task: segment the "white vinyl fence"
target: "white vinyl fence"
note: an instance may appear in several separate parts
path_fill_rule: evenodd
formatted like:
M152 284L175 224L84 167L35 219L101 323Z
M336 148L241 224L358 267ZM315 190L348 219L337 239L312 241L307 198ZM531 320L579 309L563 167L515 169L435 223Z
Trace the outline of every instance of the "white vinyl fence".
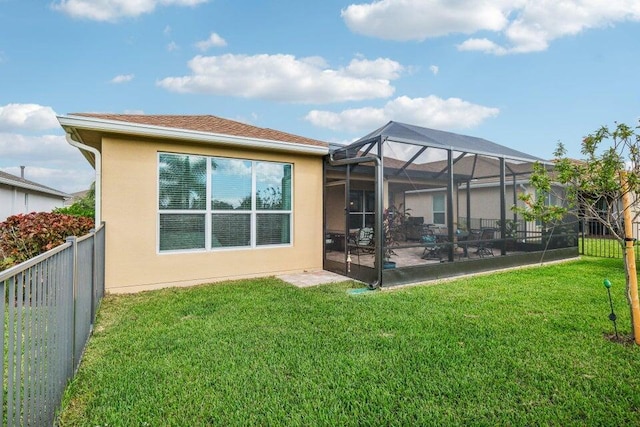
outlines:
M0 317L5 320L0 342L4 365L3 376L0 386L2 426L52 426L59 407L65 387L77 370L83 351L92 329L96 311L104 294L104 224L98 229L80 238L71 237L63 244L47 252L0 273L0 288L5 298L0 306Z

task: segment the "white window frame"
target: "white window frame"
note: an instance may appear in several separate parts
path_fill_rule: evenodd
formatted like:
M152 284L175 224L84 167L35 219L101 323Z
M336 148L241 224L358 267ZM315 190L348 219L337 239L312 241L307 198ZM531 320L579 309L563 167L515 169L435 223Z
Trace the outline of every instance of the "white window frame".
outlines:
M438 225L446 225L446 218L447 220L446 211L446 195L444 194L435 194L433 195L432 196L432 208L433 224ZM436 197L442 197L443 201L443 210L436 210ZM436 214L442 214L443 216L443 221L441 222L436 222Z
M157 222L156 227L156 248L157 254L168 254L196 252L215 252L235 250L247 250L292 247L294 240L294 180L294 164L289 162L259 160L244 158L216 156L209 156L197 154L169 152L157 152L156 183L157 188L156 197ZM162 154L200 157L206 158L206 208L202 210L190 210L160 209L160 158ZM251 162L252 177L251 192L251 209L242 211L214 210L211 205L212 189L211 181L212 171L211 162L215 159L222 159L246 161ZM204 214L205 218L205 248L180 249L168 250L160 250L160 218L161 214ZM256 166L260 163L266 163L286 165L291 167L291 196L290 210L265 210L257 209L256 197L257 179ZM227 247L212 247L212 214L229 214L250 215L250 245ZM258 214L289 214L289 243L257 245L257 218Z

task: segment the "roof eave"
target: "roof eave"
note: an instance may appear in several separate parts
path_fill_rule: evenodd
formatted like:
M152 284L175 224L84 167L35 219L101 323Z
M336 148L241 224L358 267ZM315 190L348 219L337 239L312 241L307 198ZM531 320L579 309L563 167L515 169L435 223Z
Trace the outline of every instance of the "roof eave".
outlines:
M51 189L45 188L35 185L18 181L5 179L0 176L0 184L2 184L10 186L33 191L63 198L68 198L72 197L71 195L66 193Z
M207 132L157 126L80 116L57 116L58 121L67 132L72 132L76 129L151 137L165 138L204 143L213 143L248 148L246 147L261 149L302 154L323 156L329 153L329 148L298 143L237 136Z

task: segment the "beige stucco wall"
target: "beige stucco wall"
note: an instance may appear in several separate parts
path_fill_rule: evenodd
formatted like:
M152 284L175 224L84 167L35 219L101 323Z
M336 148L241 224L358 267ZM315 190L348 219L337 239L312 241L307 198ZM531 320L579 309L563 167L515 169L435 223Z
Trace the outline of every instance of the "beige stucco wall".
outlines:
M492 187L471 188L471 217L475 218L500 219L500 194L498 186L490 186ZM506 185L505 206L507 214L507 219L513 215L512 207L514 203L513 196L513 185ZM535 198L535 191L530 187L518 185L516 189L516 202L519 207L523 207L524 203L517 197L524 192L529 193ZM467 201L466 194L466 189L462 188L459 192L459 200L460 212L462 216L466 215L466 205Z
M104 137L102 143L102 217L106 224L106 289L111 292L133 292L169 286L185 286L222 280L271 275L281 273L322 269L322 157L283 153L248 151L209 145L187 145L170 141L128 140ZM157 152L171 152L286 162L292 163L294 173L293 244L289 247L173 253L158 253L157 246L158 222L157 196L158 190Z
M448 196L445 191L425 191L423 192L411 192L405 194L405 201L406 209L409 209L412 217L423 217L425 225L434 223L433 206L433 196L437 194L445 194L445 226L447 221L447 200ZM454 222L456 222L458 214L456 201L457 199L457 189L454 188L453 197L454 202L453 207L453 212Z
M473 188L472 186L470 199L471 209L471 218L482 219L500 219L501 208L500 207L500 186L495 187ZM465 217L467 208L467 200L466 189L460 190L459 205L461 214ZM508 187L506 195L507 216L511 215L510 207L513 203L512 187Z

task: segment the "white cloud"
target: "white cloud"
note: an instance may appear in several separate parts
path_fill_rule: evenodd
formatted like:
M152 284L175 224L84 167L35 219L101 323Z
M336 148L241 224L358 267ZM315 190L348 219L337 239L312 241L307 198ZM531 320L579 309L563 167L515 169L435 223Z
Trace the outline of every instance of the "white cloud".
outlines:
M208 39L201 41L197 42L196 45L197 48L202 51L205 51L213 47L223 47L227 45L226 41L216 33L211 33Z
M169 36L171 35L172 31L172 27L168 25L164 27L163 34L168 37Z
M179 49L180 48L178 44L173 41L169 43L168 43L166 47L169 52L172 52Z
M168 77L156 82L160 86L171 91L181 93L201 93L266 99L285 102L306 103L327 103L391 97L395 89L389 82L399 77L404 68L399 63L382 57L372 61L364 59L355 59L345 68L332 69L327 66L323 58L315 57L298 59L291 55L280 54L274 55L263 54L254 56L228 54L220 56L196 56L187 63L193 74L181 77Z
M116 84L126 83L132 81L134 78L134 74L127 74L125 75L118 75L113 78L110 82Z
M395 40L422 40L454 33L466 33L470 34L481 30L500 31L508 24L502 5L508 1L481 2L474 0L461 1L439 0L379 0L371 3L359 4L353 4L344 9L341 14L348 27L354 32L371 36Z
M472 37L458 45L458 49L468 51L473 50L496 55L545 51L553 40L577 34L585 30L604 27L627 21L640 21L640 2L636 0L610 0L606 2L599 0L499 0L488 2L469 0L450 1L446 0L380 0L369 3L351 5L342 11L343 20L352 31L366 35L395 40L422 40L456 33L473 34L480 32L494 32L500 43L485 37Z
M8 104L4 106L0 106L0 131L17 130L22 130L35 131L55 128L59 127L55 112L51 107L34 104Z
M316 126L341 131L359 132L381 126L391 120L410 123L421 126L442 129L456 129L473 127L487 119L499 115L499 109L470 103L458 98L443 99L432 95L424 98L410 98L406 96L402 96L389 101L381 108L368 107L356 109L350 109L337 113L328 111L314 110L305 115L305 119Z
M436 65L431 65L429 68L430 71L435 75L437 75L439 72L439 67Z
M62 12L72 17L100 21L115 21L121 18L134 17L153 12L157 6L195 6L206 2L209 0L57 0L52 4L52 8Z
M63 135L28 136L12 133L0 133L0 169L20 177L20 165L26 166L25 177L30 180L64 192L73 192L87 189L95 177L94 171L78 150L67 143Z
M484 53L499 55L503 55L508 53L506 49L489 40L485 38L480 39L474 38L470 38L465 41L457 46L458 50L465 51L480 51Z
M346 69L349 74L355 77L374 78L393 80L399 78L403 68L398 62L385 58L378 58L372 61L364 59L353 59L349 64Z

